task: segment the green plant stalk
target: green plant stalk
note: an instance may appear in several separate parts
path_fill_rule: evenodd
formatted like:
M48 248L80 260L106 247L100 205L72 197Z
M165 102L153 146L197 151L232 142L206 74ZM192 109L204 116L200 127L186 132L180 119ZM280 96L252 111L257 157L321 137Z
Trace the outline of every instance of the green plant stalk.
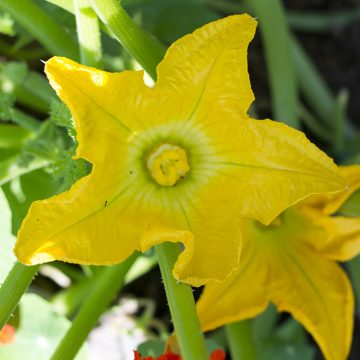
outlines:
M245 3L259 19L261 33L264 45L270 81L273 114L276 119L296 128L300 126L298 118L299 104L296 74L291 51L291 40L284 10L280 0L246 0Z
M276 309L274 305L270 304L265 311L254 319L253 322L254 338L256 343L266 340L275 329L277 323L279 319L279 314Z
M293 36L292 41L292 52L295 63L299 84L305 99L315 113L323 122L331 127L333 105L334 103L334 97L315 67L297 40Z
M76 355L92 329L98 321L101 315L108 307L116 295L123 285L125 276L139 254L135 253L122 263L117 265L107 267L98 278L96 283L89 295L86 301L73 321L71 326L54 352L50 359L55 360L73 359Z
M172 270L180 252L180 248L179 244L167 243L156 245L156 251L161 272L164 284L165 290L176 335L180 348L183 360L208 360L209 356L207 352L203 335L200 327L200 323L196 312L195 303L191 287L187 284L181 283L175 280L172 274Z
M0 288L0 329L6 324L21 298L29 286L37 272L39 266L26 266L20 263L21 262L16 262L7 276L4 282Z
M310 131L320 139L330 144L333 142L333 134L331 130L314 116L304 105L300 106L300 116L303 123L308 127Z
M328 12L290 11L286 11L286 18L291 28L302 31L311 32L329 31L333 28L342 28L347 26L360 18L360 7L358 6L352 9L340 10ZM248 12L248 8L241 3L237 2L237 3L227 0L200 0L203 4L221 11L227 14Z
M75 60L78 59L78 50L75 42L56 21L50 17L30 0L0 0L0 9L9 13L13 17L15 21L25 29L45 47L48 51L54 55L59 55L68 57Z
M74 0L74 4L76 23L78 40L80 47L80 59L83 64L101 69L102 48L101 50L101 38L99 24L97 16L92 8L89 0Z
M336 29L343 28L349 25L353 22L360 19L360 7L358 6L352 9L340 10L329 12L316 12L294 11L290 11L286 14L290 25L293 29L302 31L311 32L317 32L328 31L332 29Z
M76 312L84 300L92 290L96 283L98 278L105 269L103 268L97 271L93 276L88 278L83 275L83 278L78 282L70 287L58 292L51 300L57 312L69 316ZM157 264L155 259L142 256L137 258L134 264L126 275L124 281L125 285L132 282L146 273ZM59 263L57 266L63 263Z
M136 25L117 0L91 0L92 6L99 17L112 33L114 36L123 46L139 63L152 78L156 80L156 66L162 59L165 53L165 49L159 42L152 38Z
M230 350L231 358L233 360L256 360L256 351L252 333L251 320L245 320L234 323L229 324L225 326L225 330Z
M346 132L346 121L347 123L346 114L347 106L349 98L349 93L346 89L339 92L339 93L334 104L333 117L334 125L333 130L334 128L334 149L337 155L341 156L343 153L345 148Z

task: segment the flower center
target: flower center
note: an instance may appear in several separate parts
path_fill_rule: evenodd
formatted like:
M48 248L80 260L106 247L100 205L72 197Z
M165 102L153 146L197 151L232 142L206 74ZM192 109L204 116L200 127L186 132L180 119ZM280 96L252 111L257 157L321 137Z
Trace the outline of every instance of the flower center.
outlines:
M190 168L185 150L178 146L169 144L163 144L154 151L149 155L148 159L146 164L149 171L154 180L159 184L165 186L173 186L189 172Z

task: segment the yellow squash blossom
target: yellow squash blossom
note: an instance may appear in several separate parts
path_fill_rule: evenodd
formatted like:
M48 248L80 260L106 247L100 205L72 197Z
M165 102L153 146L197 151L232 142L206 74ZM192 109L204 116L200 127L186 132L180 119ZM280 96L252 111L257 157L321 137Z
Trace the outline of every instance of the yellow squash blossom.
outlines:
M268 120L258 121L248 118L247 111L253 99L247 68L247 47L254 35L257 22L248 15L230 17L211 23L180 39L171 46L157 69L158 80L152 89L144 84L142 71L106 72L84 66L65 58L55 57L47 61L45 70L52 86L70 109L76 121L78 146L76 158L83 158L92 163L92 173L75 183L70 190L47 200L33 203L20 229L15 249L18 259L25 264L36 264L57 259L82 264L111 264L121 262L136 250L145 250L154 245L166 241L183 243L185 247L174 268L175 277L196 286L213 279L224 279L238 266L241 242L238 220L240 215L253 217L264 223L268 223L287 207L313 193L335 192L344 188L344 182L332 160L307 140L303 134L282 124Z
M354 300L350 282L342 269L334 260L347 260L360 253L360 218L349 218L341 216L332 216L353 192L360 187L360 165L341 168L342 173L348 181L348 189L340 194L325 196L314 196L285 211L269 225L265 226L254 220L247 219L241 222L244 243L241 266L223 283L211 283L206 286L197 306L203 329L210 330L225 324L253 317L262 312L270 302L274 303L280 311L290 312L314 337L327 360L345 360L350 349L353 327Z

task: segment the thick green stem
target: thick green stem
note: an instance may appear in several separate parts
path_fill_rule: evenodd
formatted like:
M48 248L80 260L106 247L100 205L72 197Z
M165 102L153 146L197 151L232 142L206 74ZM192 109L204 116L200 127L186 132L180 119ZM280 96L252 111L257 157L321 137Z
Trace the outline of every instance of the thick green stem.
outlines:
M0 9L11 14L15 21L24 28L48 50L55 55L62 55L76 60L78 57L78 51L75 41L67 34L63 28L30 0L0 0Z
M245 320L235 323L228 324L225 328L226 334L228 341L229 346L232 360L256 360L256 351L252 333L251 320Z
M96 283L89 295L85 303L75 318L71 326L55 351L51 357L51 360L69 360L74 358L92 329L98 321L102 313L107 309L109 305L123 285L125 276L135 260L138 254L134 254L122 263L117 265L106 268L97 279Z
M269 75L272 100L272 107L275 118L294 127L301 126L298 119L299 103L295 70L291 49L291 40L284 10L280 0L246 0L245 3L254 13L259 19L261 34L263 39Z
M74 0L74 5L76 21L78 41L80 46L80 52L81 62L86 65L98 68L101 68L101 60L102 56L101 41L100 31L98 19L92 8L89 0Z
M156 66L162 59L165 53L165 50L159 42L152 38L136 25L117 0L91 0L91 2L95 11L99 17L109 29L115 37L124 47L140 64L153 79L156 79Z
M28 288L38 269L38 266L25 266L18 262L16 262L3 283L0 288L0 329L6 324L11 315L15 309L22 296Z
M175 280L172 274L172 270L180 252L180 248L179 244L166 243L156 246L156 250L159 264L163 280L171 315L183 360L208 360L208 356L203 335L200 327L200 323L197 315L192 290L190 286Z

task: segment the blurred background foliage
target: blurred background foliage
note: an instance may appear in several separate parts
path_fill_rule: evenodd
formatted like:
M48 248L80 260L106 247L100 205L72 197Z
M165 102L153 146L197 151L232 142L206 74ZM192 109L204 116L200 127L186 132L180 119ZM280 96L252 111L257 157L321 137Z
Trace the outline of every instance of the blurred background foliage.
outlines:
M360 136L358 128L360 81L360 2L356 0L237 0L123 0L122 4L138 25L166 46L205 23L235 13L249 12L259 19L260 25L256 37L249 50L249 68L256 99L251 109L252 114L260 118L270 117L306 131L308 137L341 164L360 163ZM53 55L63 55L79 60L73 0L0 0L0 246L0 283L4 280L15 259L11 249L20 224L32 202L62 192L91 170L91 165L83 160L72 160L77 144L73 119L67 108L57 98L43 74L43 62ZM10 323L17 328L14 342L0 347L0 359L48 359L88 297L94 290L105 271L104 267L78 266L57 262L40 266L38 275L21 301ZM121 292L114 288L116 296L78 354L76 359L127 359L137 345L144 355L159 354L171 329L165 298L153 252L137 259L125 279L125 285ZM322 358L319 351L301 326L288 316L278 314L272 306L266 312L254 320L245 323L247 333L251 332L258 351L258 359L310 360ZM101 24L103 55L99 61L105 70L114 71L140 68L138 64ZM360 217L360 193L355 193L340 211L344 214ZM360 257L347 264L356 292L360 295ZM208 335L208 348L226 347L225 335L222 329ZM355 332L351 359L360 359L359 329L359 314L357 311Z

